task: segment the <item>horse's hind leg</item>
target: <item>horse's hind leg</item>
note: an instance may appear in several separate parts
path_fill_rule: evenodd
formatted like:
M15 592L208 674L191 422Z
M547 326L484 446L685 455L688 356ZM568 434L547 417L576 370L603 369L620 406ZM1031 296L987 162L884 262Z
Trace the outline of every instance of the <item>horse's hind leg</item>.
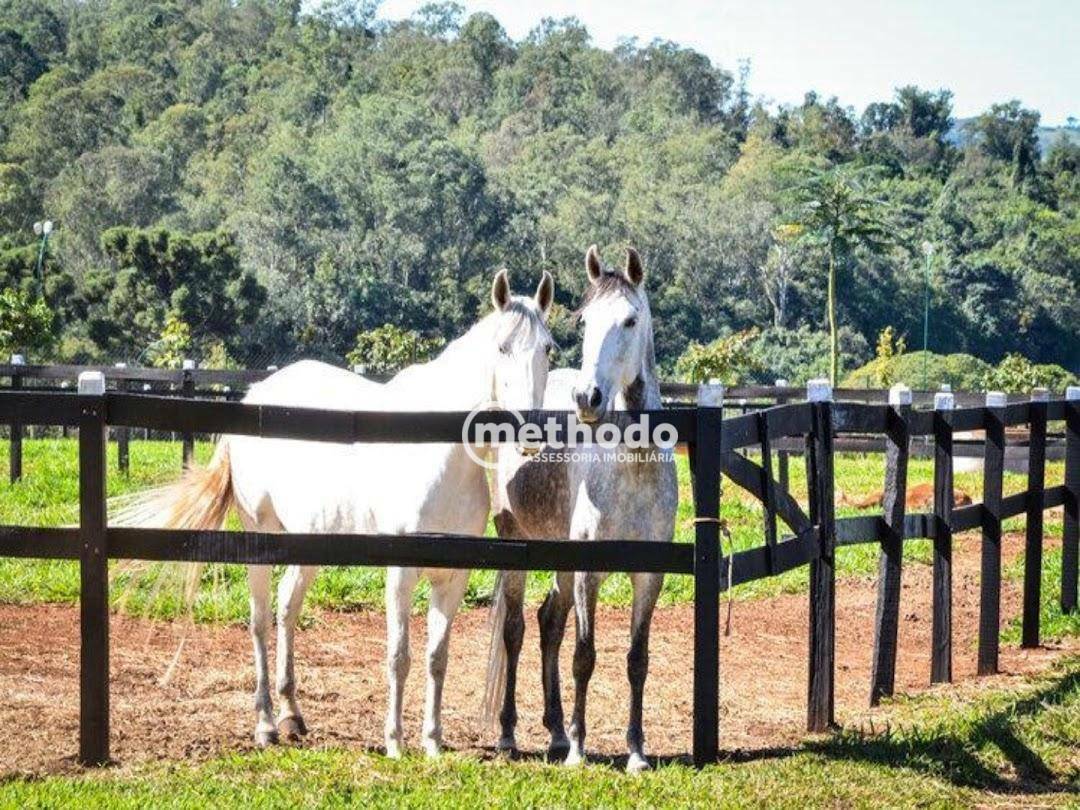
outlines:
M415 568L392 567L387 569L386 582L387 664L389 692L385 731L386 755L397 759L401 754L402 736L402 704L404 687L410 666L409 639L409 620L413 592L419 577L419 570Z
M631 642L627 658L627 670L631 694L627 741L629 752L627 771L632 772L648 769L644 748L644 736L642 723L643 695L649 660L648 650L650 627L655 605L663 583L663 574L637 573L631 575L633 595Z
M588 686L595 666L595 610L601 577L593 572L577 572L574 581L574 599L577 622L577 637L573 661L573 671L575 682L574 708L570 728L570 749L566 759L566 765L580 765L585 759L584 743L586 731L586 703Z
M451 624L462 601L468 584L469 570L455 570L441 573L433 580L428 615L427 677L424 723L422 733L422 745L428 756L437 756L442 745L441 705L448 660L448 651Z
M248 566L248 575L250 594L250 630L252 639L256 674L255 703L257 722L254 735L256 744L263 746L276 743L278 739L278 732L274 721L270 685L267 646L267 640L271 615L270 610L270 591L272 570L270 566Z
M502 576L502 584L506 613L502 639L506 652L506 678L503 704L500 714L501 736L497 746L500 751L516 751L515 730L517 721L516 702L516 677L524 633L524 618L523 607L526 577L526 571L503 571Z
M296 740L308 732L296 699L296 682L294 664L294 649L295 629L300 616L305 595L318 570L316 566L293 566L288 567L279 585L278 592L278 633L276 654L277 658L277 690L281 703L278 725L279 731L287 739Z
M565 730L559 670L559 655L569 612L574 602L573 588L574 572L557 572L553 586L538 611L542 661L542 682L545 704L543 722L550 735L549 758L558 759L565 757L570 745Z

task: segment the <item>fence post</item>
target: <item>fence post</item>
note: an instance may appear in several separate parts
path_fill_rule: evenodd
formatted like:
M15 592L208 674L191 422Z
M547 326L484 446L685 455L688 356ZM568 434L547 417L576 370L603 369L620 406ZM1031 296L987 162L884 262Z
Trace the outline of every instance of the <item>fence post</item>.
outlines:
M1045 453L1049 391L1045 388L1034 388L1031 392L1031 402L1029 406L1029 437L1026 530L1024 574L1024 590L1021 647L1034 648L1039 646L1040 633L1041 580L1043 548L1043 510L1045 479Z
M12 484L22 479L22 449L23 427L22 423L14 418L9 426L9 479ZM15 367L12 372L10 385L10 389L14 391L23 388L23 380L22 375L17 367L25 364L24 356L20 354L12 354L10 358L11 365Z
M813 436L808 469L814 505L814 519L818 532L818 554L810 563L808 695L807 727L810 732L824 731L834 725L835 591L835 541L832 412L832 387L826 379L814 379L807 383L807 400L811 403Z
M1002 493L1005 436L1002 410L1006 404L1006 394L993 391L986 394L983 502L978 659L977 673L981 675L997 673L998 667L1000 620Z
M193 398L195 393L194 378L192 373L195 368L195 360L185 359L181 363L183 372L181 394L185 398ZM190 431L182 434L182 462L184 470L189 468L193 462L194 450L194 434Z
M67 439L69 436L69 426L65 424L61 426L61 434L62 438ZM62 380L60 383L60 387L65 393L70 387L70 382L67 380Z
M782 491L789 492L789 455L787 451L781 450L777 450L777 470L778 474L777 481ZM775 379L775 387L782 388L788 387L789 381L783 378ZM776 405L787 404L788 398L778 396L776 399Z
M720 450L722 423L723 385L702 384L699 388L695 435L688 447L694 476L693 480L695 507L693 727L693 756L695 765L701 766L715 762L718 754L719 702L719 637L720 546L719 539L720 492Z
M901 584L909 445L908 419L912 403L912 390L903 384L896 384L889 389L890 412L887 433L885 486L883 496L884 519L887 531L879 554L878 588L870 698L870 706L879 705L881 697L892 695L894 690L899 608Z
M931 683L952 682L952 541L951 518L954 501L952 445L952 412L956 400L951 392L935 393L934 402L934 496L933 535L932 641L931 660Z
M130 429L126 426L119 426L109 430L115 433L117 446L117 456L118 470L126 476L129 472L129 447ZM125 379L117 379L116 388L122 392L128 392L130 383ZM115 368L122 371L127 368L127 364L123 362L115 363Z
M1062 563L1061 608L1063 613L1069 613L1077 610L1078 572L1078 559L1080 555L1080 386L1069 386L1066 390L1066 436L1065 497L1062 548Z
M80 404L79 437L80 505L80 621L81 643L80 666L80 730L79 761L86 765L104 765L109 759L109 620L106 515L106 447L105 378L101 372L87 371L79 374L78 389Z

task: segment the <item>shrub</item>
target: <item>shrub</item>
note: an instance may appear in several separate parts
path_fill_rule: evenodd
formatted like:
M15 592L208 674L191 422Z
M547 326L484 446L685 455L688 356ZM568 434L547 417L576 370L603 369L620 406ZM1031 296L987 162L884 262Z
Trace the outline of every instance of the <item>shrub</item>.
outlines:
M752 380L764 384L773 384L777 378L785 378L793 385L799 385L814 377L827 377L829 372L829 336L827 332L810 330L806 325L795 329L773 327L760 332L750 347L756 363L756 370L750 375ZM864 363L870 355L869 345L863 336L846 327L842 327L839 332L841 368L850 368Z
M946 383L958 391L982 391L984 377L991 368L987 363L971 355L960 353L945 355L917 351L893 356L878 357L847 375L840 383L841 387L856 388L875 388L900 382L913 388L933 390Z
M396 373L407 366L430 359L446 343L442 337L428 338L413 330L405 330L392 324L385 324L374 329L357 333L355 348L347 354L347 359L350 364L363 366L367 373L383 375Z
M53 313L44 300L33 298L27 293L10 287L0 291L0 357L6 362L8 356L13 352L27 352L35 354L44 352L51 346L54 337L53 333L54 317Z
M1076 383L1077 377L1059 365L1051 364L1035 364L1020 354L1008 354L996 368L988 369L982 381L982 387L987 390L998 390L1013 393L1025 393L1036 387L1046 387L1052 392L1060 393L1068 386Z
M748 373L758 370L759 366L750 349L750 343L757 335L757 330L752 329L739 332L717 339L705 345L692 341L676 363L676 375L687 382L698 383L716 379L726 385L735 385L743 381Z

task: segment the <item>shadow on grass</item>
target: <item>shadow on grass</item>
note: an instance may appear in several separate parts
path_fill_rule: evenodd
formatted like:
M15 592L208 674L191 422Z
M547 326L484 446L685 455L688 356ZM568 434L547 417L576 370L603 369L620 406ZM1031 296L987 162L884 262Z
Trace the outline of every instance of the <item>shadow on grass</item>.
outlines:
M1062 793L1080 794L1080 786L1074 781L1063 781L1019 736L1016 726L1026 718L1037 717L1046 709L1062 703L1080 687L1080 670L1073 669L1034 693L1011 701L997 711L969 722L961 720L956 731L943 726L926 729L917 726L875 734L852 730L841 730L823 739L808 740L800 745L736 750L721 753L721 763L735 764L784 759L804 753L815 754L831 759L895 768L905 768L967 788L984 789L1013 794ZM979 757L979 753L995 747L1008 763L1010 774L994 770ZM589 762L619 770L625 769L627 756L608 757L589 757ZM654 768L672 764L690 765L692 759L687 755L649 758ZM549 761L546 752L518 752L514 759L520 761Z

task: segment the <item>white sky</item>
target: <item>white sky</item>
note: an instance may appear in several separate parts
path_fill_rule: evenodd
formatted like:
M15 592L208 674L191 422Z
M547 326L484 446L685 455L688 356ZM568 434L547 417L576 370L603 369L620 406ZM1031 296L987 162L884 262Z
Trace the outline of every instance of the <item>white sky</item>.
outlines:
M609 49L622 37L669 39L706 53L714 63L734 71L740 58L751 61L750 91L775 102L799 102L810 88L861 110L870 101L890 100L895 87L914 83L926 89L948 88L954 92L954 114L963 118L982 112L995 102L1018 98L1027 106L1040 110L1045 125L1061 125L1069 115L1080 117L1080 0L806 0L714 1L578 0L459 0L469 12L487 11L497 18L515 41L526 35L543 17L576 16L586 25L596 45ZM385 0L378 15L386 20L407 17L424 2L416 0Z

